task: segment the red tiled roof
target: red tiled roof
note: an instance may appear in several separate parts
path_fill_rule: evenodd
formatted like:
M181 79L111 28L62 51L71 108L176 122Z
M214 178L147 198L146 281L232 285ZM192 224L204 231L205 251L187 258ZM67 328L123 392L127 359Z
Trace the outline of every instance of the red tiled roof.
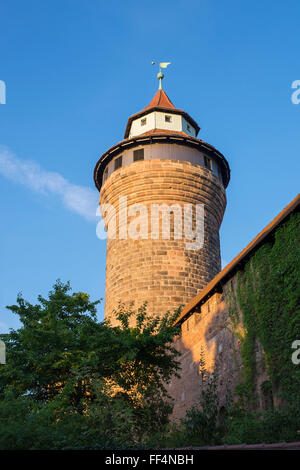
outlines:
M237 269L243 265L251 254L255 251L266 238L269 235L294 211L299 210L300 206L300 193L259 233L222 271L221 271L184 307L180 315L174 323L182 323L186 318L192 314L194 309L212 295L227 279L233 276Z
M181 131L177 131L164 129L157 129L155 128L138 135L138 137L143 136L155 134L162 134L171 135L175 134L180 135L186 137L190 137L189 134L186 133Z
M161 89L159 90L158 90L151 102L143 109L148 109L154 107L159 107L176 109L165 92Z
M129 137L130 128L131 128L132 121L145 115L153 111L165 111L169 113L182 115L195 129L197 135L200 129L197 123L191 117L188 113L175 107L167 95L163 90L158 90L155 95L151 102L141 111L129 117L126 128L124 136L125 139Z

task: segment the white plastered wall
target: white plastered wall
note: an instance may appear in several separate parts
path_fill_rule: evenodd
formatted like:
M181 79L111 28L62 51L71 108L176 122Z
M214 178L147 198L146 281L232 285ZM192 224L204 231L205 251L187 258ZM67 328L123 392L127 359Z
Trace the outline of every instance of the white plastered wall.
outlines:
M179 114L173 114L165 112L159 112L155 111L132 121L132 122L129 134L129 138L139 135L151 130L156 129L160 129L181 132L185 132L189 135L196 137L196 132L193 126L186 121L186 119ZM165 118L166 116L170 117L171 121L167 122ZM142 124L143 121L144 123L146 118L146 123Z

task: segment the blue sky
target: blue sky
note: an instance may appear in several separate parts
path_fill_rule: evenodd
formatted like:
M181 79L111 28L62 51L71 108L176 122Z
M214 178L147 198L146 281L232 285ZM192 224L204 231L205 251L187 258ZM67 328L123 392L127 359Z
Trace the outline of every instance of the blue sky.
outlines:
M3 0L0 7L0 79L6 83L6 104L0 104L0 193L1 215L0 252L1 259L0 284L0 333L18 325L17 318L4 307L14 303L20 290L28 301L34 302L38 294L46 295L57 278L70 281L74 291L87 291L93 300L104 296L106 242L95 237L96 222L89 216L97 195L93 182L93 169L100 155L109 147L122 139L128 116L142 109L149 103L157 89L156 69L150 65L152 60L170 61L163 87L176 106L187 111L202 127L199 137L218 148L228 159L232 172L227 194L228 203L221 231L221 247L224 263L228 262L248 244L254 236L282 210L299 192L300 106L292 103L292 81L300 79L299 56L299 26L300 4L298 0L288 2L215 0L159 1L45 0ZM99 319L103 318L103 303L99 308Z

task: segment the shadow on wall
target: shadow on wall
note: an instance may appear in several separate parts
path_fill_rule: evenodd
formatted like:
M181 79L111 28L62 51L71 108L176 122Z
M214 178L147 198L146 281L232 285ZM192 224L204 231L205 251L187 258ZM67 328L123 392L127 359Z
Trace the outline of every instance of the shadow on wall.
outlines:
M180 351L181 379L174 378L169 386L169 392L175 401L172 419L179 419L184 417L188 409L199 402L200 393L203 386L201 373L202 361L204 361L208 379L217 371L217 392L220 409L220 415L226 404L229 395L235 399L235 390L240 381L243 368L240 353L241 342L239 338L244 334L241 319L233 325L223 294L215 293L202 305L200 311L194 311L190 317L181 324L181 334L175 341L175 347ZM268 378L266 372L264 353L261 345L257 344L255 357L257 374L255 378L255 388L258 393L259 400L258 407L264 409L270 406L270 396L268 392L262 391L262 385Z

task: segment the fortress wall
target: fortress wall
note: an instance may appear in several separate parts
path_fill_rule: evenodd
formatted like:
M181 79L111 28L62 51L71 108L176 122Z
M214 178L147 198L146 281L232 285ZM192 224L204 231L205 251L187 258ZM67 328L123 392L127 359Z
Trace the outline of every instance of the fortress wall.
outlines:
M293 278L298 268L298 257L294 247L299 245L298 215L300 195L293 200L235 257L189 305L185 306L178 320L181 324L181 332L174 342L175 347L180 351L181 378L174 378L168 386L170 395L175 399L174 418L182 418L190 407L198 403L202 385L201 375L199 373L201 350L204 354L205 366L209 373L213 373L217 369L219 373L218 384L218 395L220 402L220 409L225 405L227 392L234 392L237 385L241 383L243 378L243 368L241 358L241 340L246 337L247 333L238 299L241 294L240 280L244 273L245 265L249 263L257 250L265 244L275 250L269 260L273 265L274 273L273 282L281 278L284 268L278 269L277 261L278 243L284 244L282 251L290 277L288 282L285 277L285 285L290 287L281 291L283 306L288 300L291 287L290 282L297 282ZM257 334L253 344L254 348L252 352L253 368L253 389L256 401L248 404L251 408L262 409L280 406L285 402L280 393L281 383L273 381L271 388L262 386L264 382L269 381L266 364L266 355ZM284 356L284 348L290 349L292 361L292 337L290 345L283 339L281 352ZM279 335L274 322L269 334L278 339ZM298 310L288 311L290 315L295 315L295 324ZM298 332L295 328L295 340ZM281 306L280 314L284 314Z
M225 302L224 290L229 289L235 296L236 282L236 273L223 287L221 292L215 292L199 307L181 324L181 333L174 343L177 350L181 352L180 362L181 366L181 379L174 378L168 386L168 392L175 400L173 419L182 418L190 407L198 403L202 384L200 369L201 350L203 351L205 363L205 369L210 373L217 369L219 374L218 381L218 394L220 401L220 410L226 403L226 397L229 391L234 395L235 387L239 384L242 371L242 364L240 354L241 343L236 332L243 333L243 325L241 313L239 311L240 323L233 329L229 313L229 307ZM255 358L256 367L255 388L259 399L258 408L265 408L265 400L261 392L261 383L268 379L265 365L264 352L260 344L257 344Z

